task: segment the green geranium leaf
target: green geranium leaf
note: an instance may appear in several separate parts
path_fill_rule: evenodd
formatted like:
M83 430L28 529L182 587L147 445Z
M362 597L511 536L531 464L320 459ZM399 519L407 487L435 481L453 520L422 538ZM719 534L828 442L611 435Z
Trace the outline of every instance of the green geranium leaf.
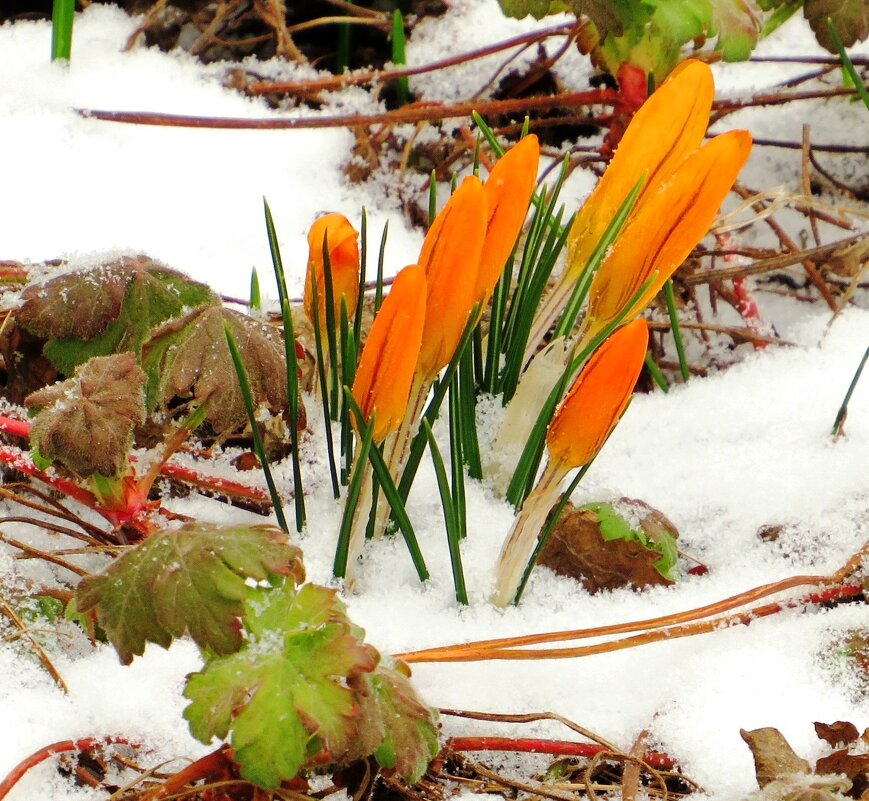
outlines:
M810 25L818 42L831 53L835 53L836 49L829 32L826 20L830 17L844 46L849 47L869 36L869 5L863 0L806 0L804 7L804 14Z
M313 584L297 589L289 582L259 593L246 604L245 623L249 637L243 649L228 656L210 659L202 671L190 675L184 694L191 702L184 712L193 736L205 743L231 734L232 751L244 777L262 787L273 788L295 776L315 754L325 750L332 754L347 753L355 737L362 710L349 683L361 674L369 673L377 666L378 651L362 642L334 591Z
M245 611L244 603L254 590L248 581L262 582L273 576L289 576L294 583L305 580L300 550L288 542L285 534L273 526L219 526L192 522L176 530L155 534L113 562L104 572L83 579L77 588L76 602L79 613L95 609L100 623L124 664L130 664L134 655L141 655L148 641L167 647L173 639L187 632L199 646L220 654L232 653L242 645L241 618Z
M93 357L128 351L138 356L153 327L181 313L186 308L203 304L219 305L219 299L211 289L145 256L123 258L95 268L67 273L42 283L29 286L22 292L22 304L15 314L16 323L34 336L47 340L43 352L63 375L70 375L75 367Z
M224 321L230 327L246 367L255 404L265 404L274 412L282 412L287 406L285 352L281 334L275 329L253 318L221 307L203 306L158 328L144 348L142 365L149 376L147 394L148 407L166 410L179 399L193 398L200 403L207 400L204 420L218 433L234 430L248 421L246 410L224 331Z
M38 460L49 460L60 463L79 475L87 477L96 474L116 478L127 472L129 467L128 457L135 426L143 423L145 418L144 391L146 378L131 352L95 358L76 368L73 377L30 394L23 403L29 408L38 410L29 436Z
M605 541L622 540L636 542L651 551L660 553L660 557L653 565L660 575L671 581L676 581L675 571L678 561L678 552L676 540L668 527L672 524L645 504L624 499L617 504L603 503L593 503L579 508L590 510L596 514L601 535Z
M432 710L419 699L409 679L410 671L404 663L391 660L379 664L373 673L360 675L352 684L358 691L363 713L353 751L344 757L345 762L373 753L382 768L394 770L411 784L417 781L439 749L435 716Z
M545 16L562 12L566 10L565 4L556 0L499 0L503 13L507 16L520 19L530 15L536 19L540 19Z
M726 61L736 61L747 60L756 45L763 23L763 16L759 7L751 0L712 0L713 29L718 35L716 46Z

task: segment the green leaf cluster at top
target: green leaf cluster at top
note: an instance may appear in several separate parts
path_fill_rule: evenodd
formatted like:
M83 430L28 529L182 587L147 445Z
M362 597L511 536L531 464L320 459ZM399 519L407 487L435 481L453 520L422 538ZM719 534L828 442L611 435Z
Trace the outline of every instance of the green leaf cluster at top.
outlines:
M364 632L350 621L335 590L305 583L300 551L288 543L285 534L272 526L215 526L191 523L175 531L158 533L126 553L102 573L82 580L75 598L79 611L95 610L98 621L126 664L150 642L165 646L186 632L202 647L206 664L201 671L189 675L184 693L190 702L184 713L194 737L205 743L228 737L243 777L262 787L274 788L315 764L344 765L373 755L382 767L394 770L410 782L416 781L438 749L434 713L415 696L406 666L381 659L377 650L364 642Z
M590 23L580 36L580 47L614 75L624 63L636 66L659 82L685 57L682 51L685 45L701 46L711 41L713 50L729 61L747 60L760 37L769 32L801 7L820 44L835 53L826 25L827 16L831 18L848 46L869 36L869 6L862 0L791 0L613 0L499 0L505 15L520 18L530 14L537 18L566 11L587 18Z
M639 543L646 549L660 553L660 557L653 567L668 581L676 581L676 568L678 561L678 552L675 537L660 526L652 526L652 533L643 530L642 525L634 525L623 516L615 505L608 503L594 503L579 507L593 512L597 515L601 536L606 542L620 539Z

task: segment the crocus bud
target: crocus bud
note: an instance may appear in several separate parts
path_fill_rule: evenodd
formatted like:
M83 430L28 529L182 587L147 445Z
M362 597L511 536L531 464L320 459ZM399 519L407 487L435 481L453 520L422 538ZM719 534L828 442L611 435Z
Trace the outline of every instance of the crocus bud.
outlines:
M487 209L483 186L475 176L467 176L434 220L426 236L419 256L419 266L424 270L427 283L426 313L418 369L425 378L432 378L452 359L477 298L476 294L477 280L487 223Z
M721 204L746 161L751 149L751 136L747 131L735 130L716 136L682 162L668 181L644 199L641 206L630 219L610 252L594 276L589 292L589 306L583 325L587 336L597 333L616 318L623 310L627 311L626 320L640 313L709 229ZM654 275L652 283L638 300L625 309L642 285Z
M322 331L326 326L326 296L323 251L326 239L331 269L335 317L336 323L340 318L341 305L343 297L348 315L352 315L358 302L360 261L358 240L359 235L347 218L338 213L329 213L317 219L312 225L308 233L309 253L304 292L304 309L313 326L313 277L316 272L319 323Z
M503 270L522 228L536 183L540 149L537 137L533 134L524 137L496 163L483 187L487 206L488 222L474 296L482 305L486 304Z
M648 327L644 319L640 318L614 332L594 353L584 366L550 423L546 439L551 461L565 469L577 468L590 462L600 450L626 408L643 365L648 343Z
M397 274L391 288L373 322L361 355L352 389L353 396L367 421L375 414L373 441L380 442L391 432L398 428L405 415L411 384L417 365L426 310L426 277L421 267L413 265L404 268Z

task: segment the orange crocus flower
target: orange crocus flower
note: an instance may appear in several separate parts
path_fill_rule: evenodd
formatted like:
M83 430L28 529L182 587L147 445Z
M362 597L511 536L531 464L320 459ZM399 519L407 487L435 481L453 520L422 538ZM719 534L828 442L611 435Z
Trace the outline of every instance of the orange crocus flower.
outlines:
M667 181L646 198L629 220L615 244L593 278L589 293L589 307L583 323L586 340L602 330L621 313L641 286L654 274L654 279L645 293L627 311L625 320L639 314L707 232L723 200L746 161L751 149L751 136L747 131L733 130L715 137L684 160Z
M346 306L348 316L353 314L358 304L360 260L358 239L359 234L346 217L338 213L329 213L317 219L312 225L308 233L309 253L304 292L304 309L313 326L313 277L316 273L319 322L322 331L326 326L326 299L323 249L325 240L327 244L332 276L335 321L340 319L342 297Z
M551 461L567 470L582 466L590 462L599 451L626 408L643 365L648 343L648 326L644 318L639 318L615 332L595 351L583 368L552 419L547 434L547 446Z
M511 253L524 223L533 191L536 184L540 150L537 136L532 134L524 137L496 163L483 187L488 211L487 227L474 296L483 306L487 303Z
M560 493L561 482L571 469L588 464L601 449L626 408L642 366L648 342L648 327L644 319L638 319L614 333L602 344L585 365L551 421L547 434L548 462L539 480L524 502L500 553L496 570L496 586L491 600L498 606L504 606L514 599L526 567L532 555L540 533Z
M575 218L568 237L566 267L538 311L525 355L530 356L563 309L577 281L587 267L591 255L616 212L635 185L643 178L641 191L614 248L624 247L627 241L633 242L632 261L638 261L644 249L647 256L654 255L656 247L648 242L649 231L630 227L634 218L645 212L647 222L656 219L661 229L673 234L673 224L680 226L674 241L687 242L689 238L682 214L699 225L691 225L693 241L681 258L685 257L708 229L720 204L747 156L750 140L745 132L738 135L738 144L707 152L683 172L686 163L699 151L707 125L714 93L712 73L708 65L698 60L688 60L678 67L638 110L627 129L611 162L598 184ZM702 194L702 211L683 205L678 212L673 197L679 189L666 196L658 195L676 179L678 172L682 191L693 197ZM724 157L720 165L723 173L705 188L702 183L710 180L709 156ZM655 293L682 260L669 266L661 262L655 267L663 277ZM648 278L652 271L646 271L634 287L634 291ZM643 211L650 202L655 206L654 212ZM657 244L662 245L662 236L656 236ZM705 210L712 206L712 217Z
M413 265L404 268L396 276L392 286L373 322L361 355L352 389L353 397L368 421L376 411L373 441L380 442L391 432L398 428L404 417L411 385L420 351L426 307L426 278L422 267Z
M574 219L568 239L567 273L574 280L585 267L592 252L617 210L638 181L645 176L644 184L635 207L640 208L644 197L668 180L678 165L701 144L707 127L714 93L713 77L709 65L697 60L687 60L680 65L637 111L625 132L612 160L595 188Z
M473 306L478 299L476 295L477 280L487 225L487 208L483 186L476 176L467 176L435 219L426 236L419 257L419 266L424 270L427 283L426 312L418 370L423 379L432 379L451 359L457 347Z

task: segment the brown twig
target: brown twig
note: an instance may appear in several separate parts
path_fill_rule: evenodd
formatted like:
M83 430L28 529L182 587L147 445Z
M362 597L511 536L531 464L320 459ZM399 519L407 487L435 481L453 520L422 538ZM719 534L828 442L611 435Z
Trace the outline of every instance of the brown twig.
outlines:
M82 577L90 574L87 571L57 556L50 552L41 550L6 535L0 530L0 540L21 551L31 557L37 558L54 564Z
M843 239L815 248L800 251L796 250L741 266L729 268L717 268L693 272L680 275L680 279L691 286L717 280L731 279L735 277L760 274L789 267L804 261L812 262L827 258L840 249L845 248L865 239L869 234L863 233Z
M305 81L260 81L248 84L245 88L246 92L252 95L279 93L304 95L324 91L333 91L348 87L389 81L402 77L408 77L435 71L454 66L491 55L514 46L541 41L549 37L569 34L576 23L567 23L510 38L491 45L421 65L384 70L359 71Z
M40 662L55 682L64 693L69 694L69 688L38 641L27 628L12 608L0 597L0 613L7 617L10 621L21 633L21 635L28 639Z
M581 92L564 92L558 94L499 100L463 101L451 104L439 103L427 103L411 104L395 110L371 114L328 115L290 118L220 118L147 112L76 109L79 116L111 122L169 127L239 130L290 130L404 124L470 116L475 110L483 116L498 115L558 107L567 108L590 104L618 105L622 102L618 94L612 89L595 89Z

